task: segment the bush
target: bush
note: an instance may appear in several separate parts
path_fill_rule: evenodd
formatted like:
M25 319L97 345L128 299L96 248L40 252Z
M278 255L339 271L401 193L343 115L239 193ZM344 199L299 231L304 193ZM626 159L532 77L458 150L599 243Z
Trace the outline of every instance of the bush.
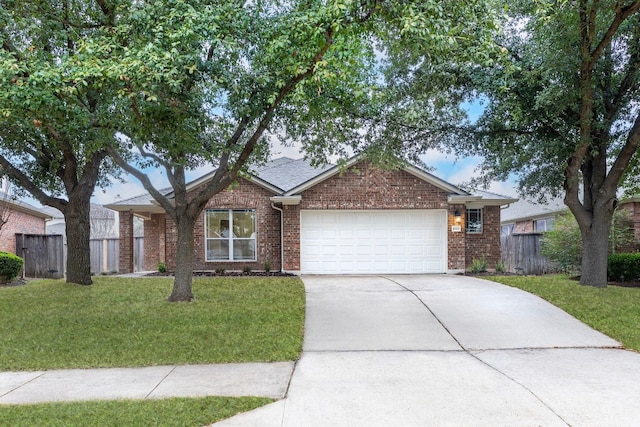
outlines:
M165 263L163 262L159 262L158 265L158 271L161 273L165 273L167 272L167 268Z
M483 258L481 259L473 259L471 265L471 272L474 273L479 273L487 271L488 264L486 260Z
M0 252L0 281L10 281L14 279L19 275L22 270L24 263L23 259L11 253L4 252Z
M556 265L558 269L568 274L579 274L581 266L582 248L582 236L576 220L569 210L556 218L553 230L546 232L541 241L541 253ZM635 240L633 229L633 223L627 210L615 210L613 218L609 238L609 253L612 254L623 248L633 245Z
M541 240L541 253L557 266L560 271L569 274L574 274L580 272L582 252L582 239L579 227L573 215L568 210L566 212L558 216L554 224L554 229L545 233Z
M640 279L640 253L619 253L609 256L608 263L608 275L611 280L620 281L632 281Z
M495 269L497 273L504 273L506 270L505 262L501 260L497 262L496 265Z

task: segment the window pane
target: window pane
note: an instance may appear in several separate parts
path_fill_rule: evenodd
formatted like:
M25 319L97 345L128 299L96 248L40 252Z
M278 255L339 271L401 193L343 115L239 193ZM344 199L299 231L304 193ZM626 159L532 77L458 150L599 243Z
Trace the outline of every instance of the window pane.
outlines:
M228 211L206 211L207 224L206 237L209 238L214 238L229 237L229 215Z
M226 239L219 240L217 239L207 240L207 260L229 260L229 241Z
M234 239L234 260L255 260L255 239Z
M468 209L467 211L466 228L467 233L482 233L482 209Z
M251 211L233 211L233 237L238 238L253 238L255 231L255 212Z

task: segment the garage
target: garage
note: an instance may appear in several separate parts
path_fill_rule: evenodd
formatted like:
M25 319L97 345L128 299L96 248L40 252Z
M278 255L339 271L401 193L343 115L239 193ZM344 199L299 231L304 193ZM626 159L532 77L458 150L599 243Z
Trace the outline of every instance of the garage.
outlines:
M367 274L380 273L410 274L421 273L444 273L447 269L447 222L446 210L301 210L300 249L301 272L308 274Z

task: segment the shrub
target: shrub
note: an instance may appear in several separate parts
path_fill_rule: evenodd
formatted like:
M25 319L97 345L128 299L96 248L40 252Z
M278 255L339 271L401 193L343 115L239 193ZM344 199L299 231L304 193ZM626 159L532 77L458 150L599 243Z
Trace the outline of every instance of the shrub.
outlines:
M554 223L554 229L545 233L541 240L541 254L549 258L550 261L554 263L559 270L565 273L570 274L576 273L580 271L582 252L582 239L579 227L574 217L569 211L566 211L557 217Z
M471 266L471 272L474 273L479 273L484 272L487 270L488 264L486 260L487 259L481 258L483 259L475 259L475 257L472 261Z
M24 263L23 259L11 253L4 252L0 252L0 281L10 281L16 278L20 273L23 267Z
M582 236L576 220L569 210L556 218L553 230L546 232L541 241L541 253L556 265L558 269L568 274L580 273L582 252ZM620 249L630 245L634 243L633 224L627 210L615 210L609 237L609 254L614 253Z
M167 272L167 268L165 263L163 262L159 262L158 265L158 271L161 273L165 273Z
M503 273L506 271L506 267L504 261L501 260L496 263L495 269L497 273Z
M252 271L253 270L249 267L247 266L243 268L243 273L246 274L250 274Z
M632 281L640 279L640 253L617 253L609 256L608 263L608 275L611 280L620 281Z
M215 273L221 275L225 273L225 269L221 267L219 267L215 269Z
M271 271L271 265L269 261L265 261L264 266L264 270L267 274L268 273Z

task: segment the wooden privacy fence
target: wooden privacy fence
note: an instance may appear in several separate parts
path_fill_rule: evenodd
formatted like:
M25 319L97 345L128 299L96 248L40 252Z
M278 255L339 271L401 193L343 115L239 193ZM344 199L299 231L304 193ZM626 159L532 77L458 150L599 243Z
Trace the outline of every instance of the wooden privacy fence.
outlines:
M91 265L91 272L94 274L119 272L119 238L109 238L107 239L94 239L90 240ZM134 240L134 271L144 271L144 237L136 237Z
M543 235L540 233L532 234L513 234L501 237L502 260L505 265L505 270L508 272L530 275L545 274L554 271L554 267L547 257L541 255L541 239Z
M119 238L112 238L108 239L90 239L90 249L91 271L92 274L99 274L104 272L113 273L119 270Z
M16 234L16 254L24 259L24 276L32 278L60 278L64 277L64 244L62 235L45 235L23 234Z

